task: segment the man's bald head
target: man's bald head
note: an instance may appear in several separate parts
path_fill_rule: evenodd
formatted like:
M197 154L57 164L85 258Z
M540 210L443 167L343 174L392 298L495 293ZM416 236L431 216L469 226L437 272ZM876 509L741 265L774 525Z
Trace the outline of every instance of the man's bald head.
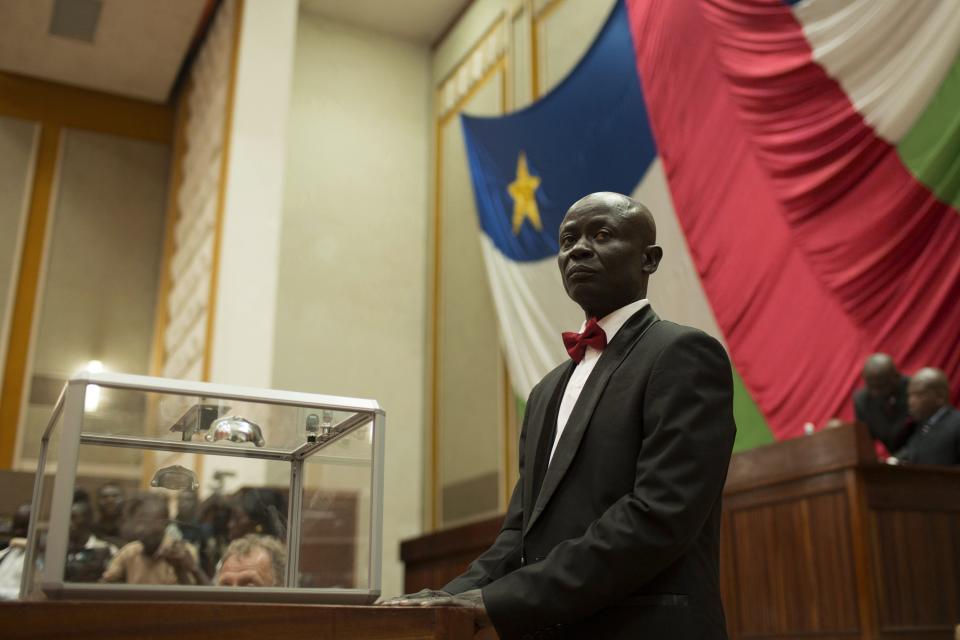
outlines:
M614 192L595 192L584 197L573 204L568 211L568 215L576 210L587 208L592 209L603 208L610 212L615 213L634 224L638 225L638 229L647 245L656 244L656 225L653 215L645 205L625 195Z
M944 372L939 369L931 367L919 369L912 377L912 381L919 386L943 395L945 399L949 394L949 385L948 380Z
M908 388L908 404L911 414L918 420L926 420L941 408L949 403L949 382L943 371L930 367L918 370L911 378Z
M885 353L874 353L867 358L864 365L862 375L865 384L869 392L879 398L887 398L895 393L900 382L901 376L891 356Z

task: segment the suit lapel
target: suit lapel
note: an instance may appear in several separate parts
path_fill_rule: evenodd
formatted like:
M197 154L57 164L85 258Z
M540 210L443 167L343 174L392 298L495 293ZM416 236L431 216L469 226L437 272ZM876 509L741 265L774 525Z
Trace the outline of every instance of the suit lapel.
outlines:
M536 475L535 471L540 461L537 460L538 446L545 429L551 429L550 420L556 420L556 410L552 401L557 395L562 393L574 368L574 363L569 361L557 367L546 376L543 383L543 393L540 397L545 399L541 402L530 403L526 410L531 412L527 424L527 433L524 446L524 457L525 463L523 495L523 512L525 521L529 518L533 505L535 483ZM559 407L559 398L555 406Z
M602 353L581 392L562 434L545 476L533 509L524 528L524 534L532 527L547 504L570 466L601 395L614 372L646 332L659 318L651 307L647 306L632 316L617 333ZM538 418L538 431L546 427L543 421L544 416L530 416ZM530 452L530 440L528 439L525 448ZM535 454L537 440L532 447Z

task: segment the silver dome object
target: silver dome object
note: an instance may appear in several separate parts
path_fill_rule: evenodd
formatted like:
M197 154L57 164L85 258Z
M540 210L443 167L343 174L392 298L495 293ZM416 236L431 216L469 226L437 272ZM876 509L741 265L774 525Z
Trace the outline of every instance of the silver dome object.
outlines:
M256 424L240 416L230 416L215 420L211 425L205 437L208 442L226 440L237 443L253 442L256 447L263 447L265 443L261 428Z

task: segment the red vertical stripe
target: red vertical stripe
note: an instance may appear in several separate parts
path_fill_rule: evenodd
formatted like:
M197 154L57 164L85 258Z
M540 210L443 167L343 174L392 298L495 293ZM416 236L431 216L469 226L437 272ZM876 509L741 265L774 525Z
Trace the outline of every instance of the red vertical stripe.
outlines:
M835 298L820 282L797 246L776 193L739 118L728 85L716 62L714 37L698 6L691 0L629 0L630 18L648 110L677 211L705 289L738 368L778 438L799 434L806 419L818 423L835 414L850 416L849 395L857 382L861 359L870 351L860 332Z

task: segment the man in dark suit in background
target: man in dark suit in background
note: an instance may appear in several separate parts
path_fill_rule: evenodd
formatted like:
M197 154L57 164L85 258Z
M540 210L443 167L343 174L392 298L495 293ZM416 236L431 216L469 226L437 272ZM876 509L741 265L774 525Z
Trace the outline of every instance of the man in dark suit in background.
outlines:
M892 358L884 353L876 353L869 356L864 365L862 375L865 386L855 391L853 397L856 420L866 425L873 439L881 442L890 453L896 452L904 445L911 433L907 404L907 386L910 379L899 372Z
M925 368L918 371L911 379L908 388L908 401L910 414L916 419L917 425L905 446L897 452L892 462L938 465L953 465L960 464L960 412L949 404L949 385L945 374L937 368Z
M475 607L480 621L490 619L501 638L550 637L586 638L715 639L727 637L719 589L719 545L721 496L735 435L730 362L719 342L698 330L659 320L646 299L647 281L662 258L651 213L642 205L621 194L596 193L571 206L560 227L559 264L566 293L583 308L587 321L579 334L563 335L571 359L550 372L530 393L520 439L520 475L499 534L492 546L440 592L427 591L395 599L387 604L425 605L454 604Z

